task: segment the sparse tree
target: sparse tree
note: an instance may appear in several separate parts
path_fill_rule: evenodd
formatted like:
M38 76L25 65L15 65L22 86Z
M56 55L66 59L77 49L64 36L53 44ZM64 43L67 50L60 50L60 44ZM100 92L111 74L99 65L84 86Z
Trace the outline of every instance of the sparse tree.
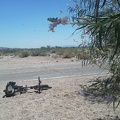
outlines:
M90 40L91 44L91 56L96 57L94 56L100 57L103 61L107 61L108 65L109 65L110 71L113 74L109 78L102 81L97 81L94 85L94 87L98 88L100 91L104 93L104 95L108 94L112 95L113 99L113 103L114 111L116 107L117 108L120 103L120 1L118 0L71 0L74 4L73 6L69 6L69 9L68 7L70 17L65 17L64 19L60 18L52 18L48 19L48 20L53 23L50 25L50 30L53 31L55 27L59 24L63 24L63 25L67 24L76 25L78 26L76 30L74 31L83 31L83 35L89 35Z

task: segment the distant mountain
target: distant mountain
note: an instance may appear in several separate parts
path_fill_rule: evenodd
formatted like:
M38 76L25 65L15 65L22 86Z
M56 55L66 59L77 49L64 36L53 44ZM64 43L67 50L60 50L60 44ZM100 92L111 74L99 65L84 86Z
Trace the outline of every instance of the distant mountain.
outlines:
M4 47L0 47L0 50L6 50L11 48Z

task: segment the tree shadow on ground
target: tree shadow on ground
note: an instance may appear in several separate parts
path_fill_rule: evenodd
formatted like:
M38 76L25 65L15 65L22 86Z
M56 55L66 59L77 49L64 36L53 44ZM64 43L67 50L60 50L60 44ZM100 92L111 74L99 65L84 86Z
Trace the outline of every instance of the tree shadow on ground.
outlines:
M105 94L102 92L97 88L92 86L93 87L85 85L80 85L81 88L79 92L77 93L79 94L83 96L84 96L85 100L87 100L91 102L92 104L97 103L104 103L109 105L114 102L112 101L114 100L112 95L110 94ZM120 120L120 119L117 115L116 117L108 115L108 116L103 117L105 118L96 118L93 120ZM92 83L95 81L90 81Z
M109 94L105 95L101 92L94 88L93 88L85 87L87 88L82 88L79 93L81 95L85 97L85 99L91 101L93 103L97 102L98 103L104 103L109 104L113 102L113 97L110 95Z
M116 115L116 117L111 116L107 116L103 118L97 118L92 120L120 120L120 117L119 119Z

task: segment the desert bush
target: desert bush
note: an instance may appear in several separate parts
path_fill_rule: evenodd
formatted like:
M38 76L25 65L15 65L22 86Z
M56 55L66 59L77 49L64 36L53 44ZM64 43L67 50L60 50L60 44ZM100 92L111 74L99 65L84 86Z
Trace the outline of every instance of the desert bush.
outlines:
M45 52L42 52L41 51L40 56L46 56L49 55Z
M0 56L4 55L2 54L4 53L0 52Z
M76 53L76 58L82 60L87 60L85 59L89 60L90 58L90 50L88 50L85 48L81 48L80 50L79 48L77 55Z
M42 47L43 48L40 48L30 49L30 55L33 56L46 56L48 51L46 50L47 48L46 49Z
M20 50L18 49L12 49L8 48L6 49L0 50L0 54L6 56L13 55L11 56L18 54L16 53Z
M62 49L58 49L56 54L60 56L62 56L64 52L64 50Z
M56 53L57 55L62 57L65 58L70 58L75 57L78 53L78 49L80 48L75 47L77 48L68 47L64 47L66 48L56 48Z
M29 52L27 51L21 51L19 55L19 57L24 58L24 57L28 57L29 56Z
M77 55L78 53L78 49L79 49L81 48L73 47L48 47L50 46L46 47L37 48L29 49L10 49L0 50L0 55L6 55L6 56L8 55L17 56L17 55L21 57L26 57L30 55L33 56L47 56L49 54L54 54L54 52L57 56L66 58L70 58Z
M56 53L56 51L57 50L53 49L49 52L52 53Z
M33 50L35 49L31 50L31 56L39 56L40 54L40 50L35 50L37 49Z
M74 57L74 53L70 50L65 50L63 54L63 58L70 58Z

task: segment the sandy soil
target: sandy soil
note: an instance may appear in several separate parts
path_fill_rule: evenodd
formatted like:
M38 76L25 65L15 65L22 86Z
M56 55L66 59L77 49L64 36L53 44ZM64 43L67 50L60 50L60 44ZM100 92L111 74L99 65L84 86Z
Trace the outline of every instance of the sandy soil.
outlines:
M21 94L17 93L16 96L8 98L2 98L3 94L4 96L3 89L4 89L6 84L4 81L0 82L0 89L1 87L0 94L0 120L114 120L114 118L116 114L114 113L111 105L109 106L103 102L91 101L87 99L82 95L80 85L83 84L81 85L89 84L89 81L93 80L95 76L89 76L85 77L73 78L51 79L42 81L42 84L47 84L53 88L51 89L42 91L40 94L35 93L33 89L24 94ZM17 58L6 57L1 59L0 60L0 68L7 68L23 66L36 65L40 65L45 63L52 64L59 64L62 62L70 62L72 61L68 59L62 60L64 59L56 59L50 58L48 61L48 58L41 57L33 57L35 58L30 57L21 59L16 57ZM32 81L23 80L25 81L19 81L18 80L17 85L24 85L22 86L29 85L36 85L37 83L37 79L36 81L30 80ZM120 113L120 108L118 108L116 112L119 115L118 113ZM14 67L13 65L14 62Z
M31 57L31 56L24 58L20 58L17 56L13 57L15 56L6 56L0 57L0 69L14 68L18 67L16 68L23 67L32 67L45 65L49 64L53 65L52 64L56 65L54 64L69 63L77 60L75 59L77 58L65 59L61 58L56 55L53 55L49 56L41 57L43 56L38 57L40 56L35 57Z

